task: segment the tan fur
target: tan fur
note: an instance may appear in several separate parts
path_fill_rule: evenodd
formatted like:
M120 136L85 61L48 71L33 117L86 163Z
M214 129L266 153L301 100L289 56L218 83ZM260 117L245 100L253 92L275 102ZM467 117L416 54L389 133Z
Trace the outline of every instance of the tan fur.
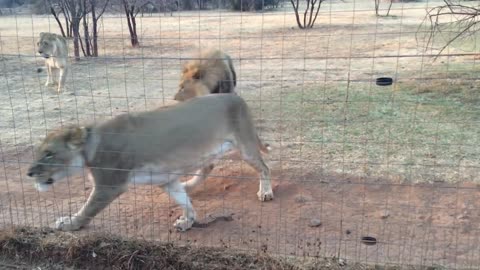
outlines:
M195 59L190 61L185 64L182 73L178 91L173 99L180 101L184 101L197 96L206 95L212 93L235 93L234 89L236 85L236 74L230 56L219 50L209 49L201 53Z
M67 73L68 63L68 49L67 40L63 36L52 33L48 33L42 32L39 39L37 43L38 52L45 60L45 67L47 70L47 79L46 86L51 86L58 83L57 92L61 92L64 87ZM39 67L38 72L40 72L44 69ZM57 82L57 74L58 73L59 79Z
M82 171L84 167L88 168L93 177L94 187L86 203L78 213L57 220L56 228L64 230L77 230L84 226L103 209L126 190L129 182L137 184L154 184L164 188L184 210L183 215L175 221L174 226L181 231L188 230L194 223L196 215L185 189L205 179L213 168L213 161L232 151L239 151L245 161L260 173L260 186L257 195L261 201L273 200L273 193L270 180L270 170L263 160L259 150L260 143L247 106L241 97L228 94L219 94L199 97L168 107L132 115L124 115L116 117L104 123L85 127L72 126L60 131L50 133L38 147L37 158L28 171L29 176L34 177L37 188L41 191L48 189L53 183ZM183 184L178 180L181 175L188 174L196 170L196 176Z

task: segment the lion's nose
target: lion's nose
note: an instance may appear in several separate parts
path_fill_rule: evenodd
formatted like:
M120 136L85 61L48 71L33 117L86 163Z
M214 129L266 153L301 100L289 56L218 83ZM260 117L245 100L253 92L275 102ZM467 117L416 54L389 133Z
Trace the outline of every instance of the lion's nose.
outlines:
M29 172L28 171L27 176L32 177L34 176L34 173L33 172Z
M40 54L44 51L39 50L38 53Z

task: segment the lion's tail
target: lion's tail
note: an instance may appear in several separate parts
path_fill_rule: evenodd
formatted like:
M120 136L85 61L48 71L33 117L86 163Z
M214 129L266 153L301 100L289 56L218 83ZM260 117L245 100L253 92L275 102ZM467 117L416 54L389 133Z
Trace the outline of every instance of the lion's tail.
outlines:
M42 72L45 68L46 67L38 67L37 69L37 73L38 73Z
M210 165L202 169L201 172L196 175L190 179L186 181L181 183L184 187L188 189L193 187L204 181L208 176L209 173L213 170L214 166L213 164Z
M259 148L262 153L267 154L271 151L272 148L271 148L270 144L266 143L262 143L262 142L258 136L257 134L257 144Z

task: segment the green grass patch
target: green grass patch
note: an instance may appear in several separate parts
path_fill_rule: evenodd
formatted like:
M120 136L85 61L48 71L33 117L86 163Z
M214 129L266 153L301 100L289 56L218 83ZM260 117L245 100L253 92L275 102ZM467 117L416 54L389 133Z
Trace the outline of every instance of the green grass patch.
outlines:
M420 87L413 87L408 83L400 83L393 87L381 87L363 82L347 84L338 84L305 87L300 90L283 89L277 97L252 106L256 117L261 111L261 117L271 125L273 135L281 128L281 140L286 143L302 141L301 151L296 151L296 158L320 163L323 170L335 172L342 172L365 176L390 177L416 182L433 181L461 181L476 180L480 166L480 148L479 144L480 130L480 110L477 90L472 90L472 85L460 83L457 79L449 84L457 87L446 91L438 84L432 84L429 91L419 91Z

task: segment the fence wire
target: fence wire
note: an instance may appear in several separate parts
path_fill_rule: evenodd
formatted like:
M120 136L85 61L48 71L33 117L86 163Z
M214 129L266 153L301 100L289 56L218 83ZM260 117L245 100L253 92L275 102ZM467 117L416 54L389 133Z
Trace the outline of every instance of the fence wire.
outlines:
M374 1L323 1L314 28L299 30L289 1L271 11L241 12L224 9L173 12L172 16L161 12L136 16L140 46L133 48L125 13L109 11L98 20L98 57L74 57L72 39L68 40L70 66L64 91L58 94L54 88L45 86L46 75L36 71L45 61L38 55L36 43L40 32L60 33L56 22L51 15L34 15L21 8L0 17L0 129L1 178L0 187L0 225L3 229L18 226L53 226L57 218L77 212L86 201L93 187L86 172L58 183L49 192L38 192L26 173L34 158L34 150L49 132L71 124L101 123L119 115L144 111L175 103L173 97L177 90L183 63L193 59L197 51L209 47L218 48L230 55L237 74L236 92L245 99L253 115L260 139L271 145L272 151L264 157L271 170L275 199L269 203L257 200L258 174L236 155L221 159L207 180L189 192L199 220L229 217L185 232L176 232L172 225L181 212L180 207L159 186L131 184L128 191L115 200L78 233L107 232L129 237L194 245L261 251L281 256L297 256L309 260L330 257L367 265L410 267L444 267L448 269L480 269L479 228L480 116L478 32L452 43L438 56L438 49L462 29L447 28L426 45L419 37L429 34L432 29L421 25L428 11L445 3L440 1L394 2L388 16L375 16ZM375 82L378 77L392 77L393 85L379 86ZM376 243L365 242L364 237L375 237ZM380 13L388 3L380 2Z

